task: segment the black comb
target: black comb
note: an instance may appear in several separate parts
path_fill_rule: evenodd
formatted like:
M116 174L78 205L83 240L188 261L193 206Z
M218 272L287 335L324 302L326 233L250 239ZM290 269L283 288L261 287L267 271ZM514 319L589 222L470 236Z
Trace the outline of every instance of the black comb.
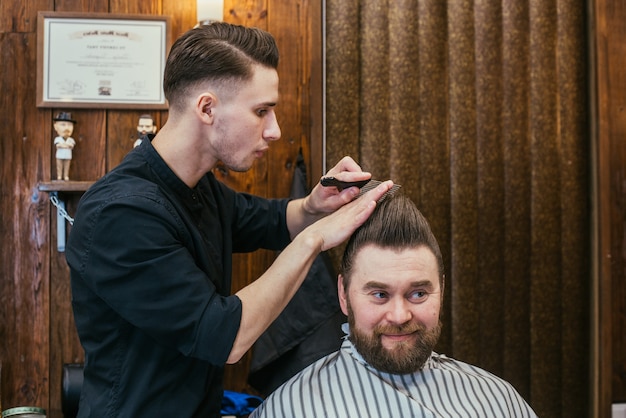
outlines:
M359 197L370 190L371 190L378 186L382 181L372 179L360 189ZM391 189L384 193L378 200L379 203L389 196L395 194L397 190L403 186L394 183Z
M351 182L347 182L339 180L334 177L323 177L320 182L323 186L327 187L334 186L340 191L346 188L355 186L360 188L367 184L371 180L369 179Z
M324 187L335 186L340 191L346 188L355 186L360 188L359 197L368 191L373 189L383 182L372 179L350 182L341 181L333 177L323 177L320 182ZM383 201L387 196L392 195L402 186L398 184L394 184L391 189L386 192L379 200L379 202Z

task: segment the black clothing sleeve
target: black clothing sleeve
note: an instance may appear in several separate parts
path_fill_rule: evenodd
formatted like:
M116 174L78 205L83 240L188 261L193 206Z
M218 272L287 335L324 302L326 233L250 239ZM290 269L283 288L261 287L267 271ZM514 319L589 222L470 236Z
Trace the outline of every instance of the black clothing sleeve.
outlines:
M144 141L117 167L93 185L81 199L67 245L66 256L71 271L72 301L76 325L86 356L79 417L94 416L138 417L143 416L218 416L221 403L223 368L239 328L242 308L240 299L231 294L232 252L282 248L290 242L286 222L286 200L270 200L238 193L221 184L209 172L193 190L180 181L161 159L148 141Z

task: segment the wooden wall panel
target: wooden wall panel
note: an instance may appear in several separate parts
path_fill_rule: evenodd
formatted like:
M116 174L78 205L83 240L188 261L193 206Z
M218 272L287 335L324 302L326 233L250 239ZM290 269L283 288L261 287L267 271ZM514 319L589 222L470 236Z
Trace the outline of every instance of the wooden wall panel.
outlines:
M77 142L69 175L73 181L94 181L119 163L133 147L138 117L144 113L152 114L159 128L167 121L167 111L135 109L129 110L37 108L35 104L36 68L36 13L42 10L162 15L170 17L170 34L172 41L196 24L196 0L145 0L135 3L119 0L92 0L79 2L72 0L37 0L33 1L5 0L0 3L0 54L4 60L0 75L0 123L6 128L0 135L0 156L6 163L0 169L1 224L0 234L3 238L0 260L0 339L5 343L0 346L0 409L21 405L37 405L47 409L49 417L61 417L61 376L63 363L83 362L84 356L75 329L71 307L69 273L64 254L57 251L57 218L48 193L38 189L39 182L49 182L55 175L52 116L59 111L68 109L77 121L73 135ZM318 1L291 2L282 0L252 1L228 1L224 2L226 21L269 29L275 34L281 52L279 121L283 130L283 140L273 144L268 154L249 173L234 173L221 169L216 169L216 175L234 188L270 197L283 197L288 195L298 148L310 149L308 131L313 113L309 109L312 30L320 30L321 22L311 22L311 9ZM234 289L243 286L259 276L274 258L274 252L261 251L235 257ZM249 356L226 371L225 387L234 390L245 390L249 360ZM74 215L81 192L64 192L59 195L65 201L68 214ZM320 123L321 115L318 110L316 123ZM71 233L71 227L66 224L66 233Z
M309 90L302 93L309 95L310 106L308 110L310 123L309 136L309 141L303 141L304 154L309 156L307 169L309 188L317 183L326 170L324 166L325 147L324 136L325 130L323 113L324 99L323 91L324 87L324 69L325 65L323 61L324 45L324 39L322 31L322 21L323 17L322 2L311 0L309 8L309 18L302 27L307 27L306 50L303 61L309 64Z
M0 2L0 33L35 33L37 22L37 11L49 10L53 10L54 0L32 0L30 1L4 1Z
M112 13L129 14L156 15L161 15L161 3L168 0L144 0L136 2L131 2L124 0L109 0L109 8L108 12Z
M109 3L108 0L78 0L80 1L72 0L54 0L53 6L50 10L68 12L102 13L105 13L109 11L108 7Z
M137 140L137 127L139 116L145 113L153 115L154 120L156 119L154 111L150 112L134 110L109 110L107 113L107 131L106 136L108 139L106 149L106 161L107 165L106 170L109 171L120 163L128 152L132 151L134 142Z
M51 124L50 112L35 112L34 90L35 72L29 70L35 67L35 33L0 33L0 48L4 62L0 77L0 123L4 128L0 136L0 157L4 163L0 167L1 172L0 205L2 248L0 252L2 275L0 282L0 309L2 316L0 327L0 361L2 365L2 408L25 402L47 405L49 397L48 388L49 377L48 360L50 353L48 312L50 308L49 265L49 221L50 207L46 196L39 192L36 186L39 180L49 175L50 165L49 155L50 139L48 135Z
M311 2L307 0L274 0L268 7L268 23L267 30L274 35L277 40L281 58L279 64L278 73L280 78L279 93L279 104L277 108L277 117L281 127L282 135L280 140L270 145L270 158L274 163L268 174L269 194L273 197L288 197L292 181L292 177L299 149L304 147L308 148L311 121L309 116L310 98L310 64L309 39L312 35L307 31L311 13ZM295 39L293 34L299 32L299 36ZM308 160L307 154L304 161Z
M599 416L609 416L612 402L626 402L626 240L626 156L626 62L626 4L609 0L593 1L590 9L594 30L591 35L593 50L592 58L594 103L594 130L598 140L594 143L597 160L594 173L597 177L596 210L597 269L594 286L596 300L594 306L597 316L594 322L597 340L594 367L594 377L597 383L595 395L598 400L596 412Z

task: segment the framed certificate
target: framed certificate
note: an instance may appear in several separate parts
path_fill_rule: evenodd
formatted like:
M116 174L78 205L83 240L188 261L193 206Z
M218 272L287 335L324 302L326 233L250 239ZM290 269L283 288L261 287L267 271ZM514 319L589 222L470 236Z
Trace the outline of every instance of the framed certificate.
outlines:
M37 59L37 107L89 108L117 108L166 109L167 105L162 88L162 83L166 59L170 47L169 20L168 16L130 15L94 13L38 12Z

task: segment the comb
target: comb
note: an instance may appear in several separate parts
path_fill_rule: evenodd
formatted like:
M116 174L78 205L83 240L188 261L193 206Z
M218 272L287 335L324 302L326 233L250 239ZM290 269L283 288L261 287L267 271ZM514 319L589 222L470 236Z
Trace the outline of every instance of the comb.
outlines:
M340 191L346 188L355 186L360 188L359 197L368 191L373 189L383 182L371 179L369 180L364 180L352 182L341 181L333 177L323 177L320 182L323 186L327 187L334 186ZM392 195L402 186L398 184L394 184L391 189L386 192L379 200L381 203L387 196Z
M376 180L372 179L360 189L359 197L370 190L375 188L383 182ZM382 195L378 202L379 203L386 199L387 197L392 195L396 193L402 186L394 183L391 189L389 189L386 193Z
M346 188L355 186L360 188L367 184L371 180L369 179L351 182L347 182L339 180L334 177L323 177L320 181L321 185L325 187L335 186L340 191Z

